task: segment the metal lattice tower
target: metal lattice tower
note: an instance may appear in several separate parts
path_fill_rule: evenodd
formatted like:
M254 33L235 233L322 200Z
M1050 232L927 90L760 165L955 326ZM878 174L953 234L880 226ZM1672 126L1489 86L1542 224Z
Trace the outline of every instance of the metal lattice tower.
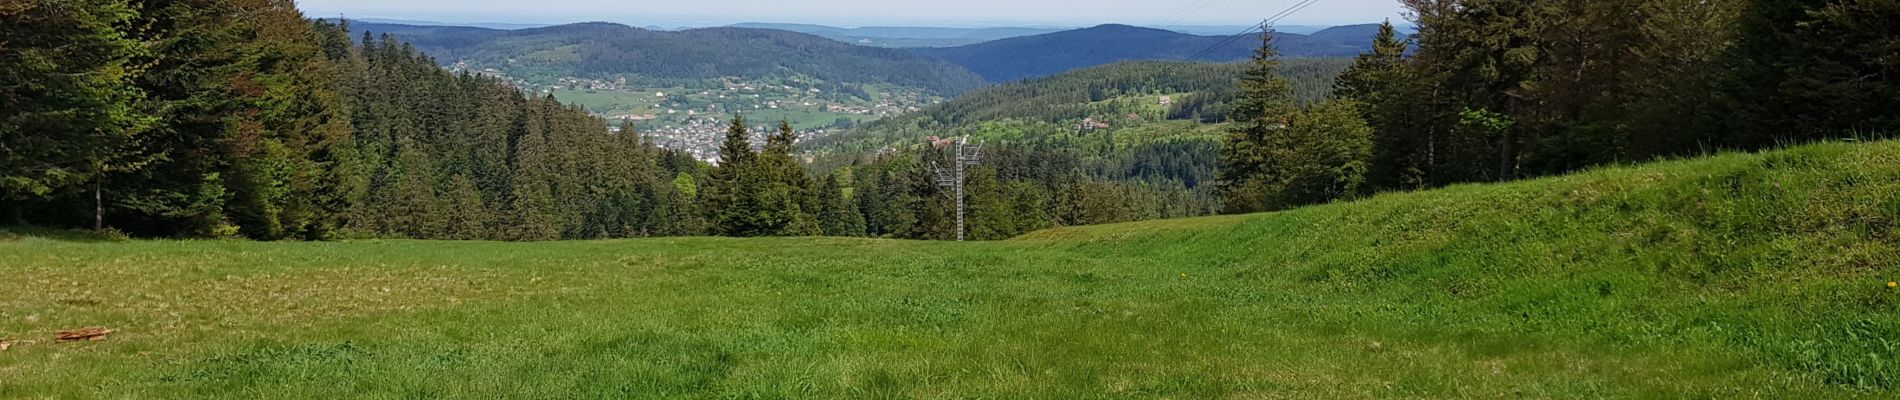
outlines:
M954 145L951 166L948 170L932 162L940 186L950 190L945 193L956 205L956 231L958 241L965 241L965 185L968 167L981 164L981 143L970 147L968 137L966 136L957 140Z

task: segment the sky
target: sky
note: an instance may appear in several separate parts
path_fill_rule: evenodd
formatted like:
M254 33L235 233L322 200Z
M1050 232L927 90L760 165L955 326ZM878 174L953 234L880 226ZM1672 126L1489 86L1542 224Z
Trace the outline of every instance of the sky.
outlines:
M840 26L925 26L940 27L1037 26L1064 27L1116 23L1153 26L1174 25L1250 25L1291 7L1301 0L531 0L298 0L299 7L312 17L352 17L458 23L504 23L547 24L596 21L621 23L635 26L692 27L724 25L741 22L807 23ZM1397 0L1323 0L1281 21L1280 25L1342 25L1401 19Z

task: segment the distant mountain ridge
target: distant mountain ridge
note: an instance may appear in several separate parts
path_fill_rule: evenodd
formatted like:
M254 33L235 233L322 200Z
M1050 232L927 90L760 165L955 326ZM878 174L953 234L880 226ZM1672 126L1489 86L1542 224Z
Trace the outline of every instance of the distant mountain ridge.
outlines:
M451 23L432 21L392 19L370 18L348 18L354 23L386 24L393 25L427 26L442 27L468 27L506 30L527 29L551 26L556 24L520 23L492 22ZM324 18L334 22L335 18Z
M658 79L715 79L723 77L805 76L836 83L887 84L918 88L949 96L983 86L985 80L957 65L902 50L852 45L813 35L780 30L736 28L706 28L677 31L654 31L610 23L586 23L513 30L352 22L352 30L393 35L448 65L463 60L482 67L499 68L514 76L542 80L569 76L595 78L630 75Z
M708 79L723 76L754 76L774 74L798 74L831 81L854 83L885 83L925 89L950 96L993 83L1009 82L1126 61L1182 61L1199 54L1193 61L1228 62L1247 59L1260 41L1258 36L1234 39L1230 36L1199 36L1167 30L1115 24L1063 31L1040 28L925 28L891 27L840 28L820 25L748 23L730 27L659 31L609 23L588 23L510 30L469 27L354 22L356 30L391 34L446 63L467 60L487 66L507 66L510 74L544 78L568 76L591 77L631 74L666 79ZM1379 25L1363 24L1326 28L1308 34L1276 33L1276 45L1285 57L1351 57L1368 50ZM909 36L911 41L988 41L955 47L882 48L844 42L855 35ZM896 47L891 41L878 46Z
M1183 60L1199 55L1194 61L1227 62L1247 59L1260 44L1259 34L1232 40L1227 36L1200 36L1159 29L1112 24L1040 35L1010 38L959 47L909 49L914 52L939 58L964 66L992 82L1007 82L1056 74L1077 69L1128 61ZM1275 33L1275 43L1283 56L1294 58L1315 57L1350 57L1369 50L1377 25L1353 25L1325 29L1309 35Z
M729 26L736 28L769 29L783 30L811 34L849 43L883 47L948 47L972 44L1007 38L1052 33L1064 30L1056 28L1003 27L991 28L894 27L870 27L848 28L809 24L777 23L742 23Z

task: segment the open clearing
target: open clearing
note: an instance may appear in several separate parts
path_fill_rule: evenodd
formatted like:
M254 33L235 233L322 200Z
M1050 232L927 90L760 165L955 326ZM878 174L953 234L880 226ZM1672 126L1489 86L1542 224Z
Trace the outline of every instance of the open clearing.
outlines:
M0 234L0 341L0 398L496 398L1105 398L1344 398L1547 397L1891 398L1900 385L1900 294L1886 285L1900 276L1900 142L1819 145L1763 154L1730 154L1500 185L1469 185L1278 213L1059 229L997 243L941 243L823 238L679 239L536 243L381 241L286 243L207 241L92 242L80 237L31 233ZM54 343L55 332L90 326L110 327L106 340Z

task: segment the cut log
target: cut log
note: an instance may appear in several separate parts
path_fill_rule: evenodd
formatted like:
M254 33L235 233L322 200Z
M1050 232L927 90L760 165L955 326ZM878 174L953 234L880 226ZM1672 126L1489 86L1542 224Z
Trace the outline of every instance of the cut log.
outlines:
M81 329L61 331L56 334L57 340L63 342L85 340L104 340L105 336L114 331L104 327L87 327Z

